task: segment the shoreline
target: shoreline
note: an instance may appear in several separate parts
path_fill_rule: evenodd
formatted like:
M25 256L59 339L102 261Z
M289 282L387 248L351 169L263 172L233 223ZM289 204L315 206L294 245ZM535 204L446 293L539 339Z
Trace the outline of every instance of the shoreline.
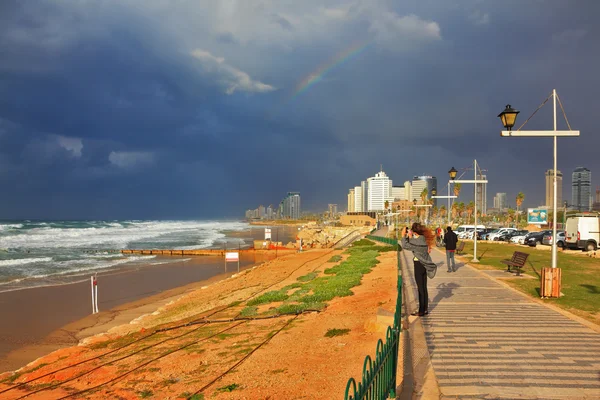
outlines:
M0 328L0 373L20 368L42 356L64 347L77 345L81 340L94 335L106 332L113 327L126 324L142 315L154 312L160 307L191 291L227 278L233 273L237 273L237 266L229 265L226 272L222 261L213 257L192 256L190 261L141 266L134 269L114 271L98 275L100 313L92 315L88 280L51 286L36 287L0 293L0 318L3 322ZM251 268L273 258L269 255L259 257L241 257L240 271ZM15 304L19 305L18 310L13 309ZM165 260L176 257L164 256Z

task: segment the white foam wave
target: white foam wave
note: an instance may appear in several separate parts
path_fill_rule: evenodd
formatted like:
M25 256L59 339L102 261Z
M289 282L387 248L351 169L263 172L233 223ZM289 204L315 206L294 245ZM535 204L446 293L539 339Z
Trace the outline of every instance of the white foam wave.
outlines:
M109 262L97 262L93 264L88 264L78 268L71 268L52 273L31 275L30 278L45 278L70 274L76 275L79 273L85 273L92 271L111 268L120 265L136 261L144 261L156 258L155 254L147 256L132 256L117 260L113 260ZM64 261L58 264L63 267L73 265L81 264L81 260L70 260L68 261Z
M0 231L4 230L13 229L19 229L23 227L23 224L0 224Z
M29 264L34 263L44 262L48 262L52 260L52 257L40 257L36 258L32 258L16 259L0 260L0 266L12 266Z
M238 222L184 221L158 221L128 222L125 226L119 223L111 223L110 226L77 228L61 228L48 226L31 229L24 233L11 234L9 230L7 235L2 237L3 247L27 249L38 248L100 248L121 249L128 248L130 243L141 242L154 242L159 241L163 238L173 241L177 239L193 236L198 238L199 243L197 248L210 246L217 239L223 237L222 230L246 230L249 224Z

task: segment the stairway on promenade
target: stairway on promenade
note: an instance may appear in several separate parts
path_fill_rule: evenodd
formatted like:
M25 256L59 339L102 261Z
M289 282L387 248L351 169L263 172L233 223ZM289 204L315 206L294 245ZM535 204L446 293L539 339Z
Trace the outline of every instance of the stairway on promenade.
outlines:
M441 398L549 399L600 399L600 329L565 312L561 312L535 301L497 281L489 275L457 260L457 273L446 273L445 253L435 250L431 253L435 263L441 263L434 279L428 280L429 302L429 315L424 317L409 317L411 347L413 352L415 390L423 399L435 392ZM416 310L417 291L414 279L411 252L403 251L402 260L408 312ZM421 368L424 360L429 361L426 368Z

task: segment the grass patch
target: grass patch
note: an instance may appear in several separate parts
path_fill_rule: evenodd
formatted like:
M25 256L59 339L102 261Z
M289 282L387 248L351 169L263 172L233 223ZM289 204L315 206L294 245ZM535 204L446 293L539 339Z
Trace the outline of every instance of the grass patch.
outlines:
M339 336L347 335L350 331L350 329L339 329L335 328L333 329L328 329L324 336L329 338Z
M280 302L285 300L289 297L285 291L272 291L264 294L254 299L250 300L247 304L249 306L253 306L267 303L276 302Z
M341 255L335 255L331 257L327 262L334 263L341 261L342 258Z
M183 392L177 397L180 398L192 400L203 400L205 399L204 394L196 394L192 395L192 393L188 392Z
M314 272L307 274L296 279L301 282L306 282L311 281L317 277L317 274Z
M249 317L256 316L257 314L258 307L254 306L248 306L241 310L240 315L242 317Z
M235 390L240 388L241 386L235 383L232 384L228 385L227 385L217 389L218 392L232 392Z
M15 373L12 375L0 381L0 383L12 383L20 377L25 374L28 374L35 371L40 369L49 364L47 363L42 363L29 370L21 372Z
M297 314L303 312L307 310L321 310L325 307L325 303L315 302L310 303L308 302L301 303L290 303L279 306L276 310L278 314Z
M576 313L596 323L600 322L597 316L600 312L600 262L596 259L573 254L558 252L557 257L557 267L561 268L562 280L561 290L564 295L563 297L544 300L555 305ZM510 244L497 245L478 241L478 256L481 264L493 267L498 270L506 270L506 265L501 263L501 260L510 259L514 251L524 252L530 254L522 273L532 276L537 279L513 279L505 280L508 284L522 292L539 299L540 277L542 268L551 267L551 251L541 250ZM473 243L467 242L465 246L465 253L473 254ZM482 269L479 265L473 265L477 268Z
M153 392L150 390L146 390L139 392L138 395L141 398L148 398L153 396Z
M373 241L366 239L362 238L364 239L361 239L352 243L352 247L369 246L375 246L375 244Z

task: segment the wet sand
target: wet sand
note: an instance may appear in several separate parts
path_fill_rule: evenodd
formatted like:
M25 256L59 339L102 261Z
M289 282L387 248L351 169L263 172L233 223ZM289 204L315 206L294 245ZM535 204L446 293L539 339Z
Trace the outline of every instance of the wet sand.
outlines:
M227 272L222 258L197 256L175 257L164 256L164 261L175 261L171 263L120 270L98 275L98 298L100 314L91 315L90 281L57 286L41 287L0 293L0 372L17 369L43 355L62 347L75 345L83 338L106 331L111 327L126 323L139 316L153 311L184 293L237 272L237 264L231 263L227 264ZM275 255L247 256L241 258L240 269L245 269L271 258ZM190 260L176 262L178 258L190 258Z

